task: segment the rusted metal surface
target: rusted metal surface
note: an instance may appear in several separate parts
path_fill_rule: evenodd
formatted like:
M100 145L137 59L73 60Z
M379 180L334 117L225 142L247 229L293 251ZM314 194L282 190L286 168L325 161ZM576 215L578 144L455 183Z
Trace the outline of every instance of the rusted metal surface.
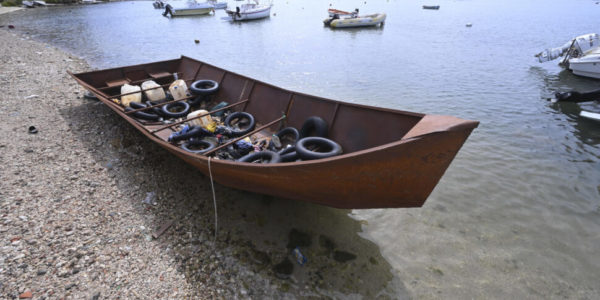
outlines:
M451 162L478 122L445 116L429 115L341 102L286 90L183 56L179 59L71 75L85 88L91 91L118 114L152 140L208 175L208 156L190 153L166 141L168 134L156 131L157 125L146 125L124 113L121 107L109 100L120 92L119 87L109 87L107 83L119 81L140 82L146 79L154 79L151 74L171 74L176 72L188 80L210 79L220 82L220 90L212 97L214 102L248 99L244 106L235 106L235 111L243 110L253 115L262 131L267 130L271 134L286 126L301 128L304 121L311 116L319 116L329 124L329 138L339 143L345 151L342 155L319 160L271 164L253 164L225 160L211 159L211 169L214 180L224 185L253 192L311 202L338 208L363 208L418 207L423 204ZM287 117L281 122L268 122L279 119L284 113ZM167 76L160 80L159 85L168 83Z

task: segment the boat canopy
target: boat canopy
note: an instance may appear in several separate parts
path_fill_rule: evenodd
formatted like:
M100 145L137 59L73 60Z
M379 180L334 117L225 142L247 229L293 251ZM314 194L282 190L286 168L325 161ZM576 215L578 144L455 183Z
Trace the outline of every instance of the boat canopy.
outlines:
M563 45L559 47L546 49L543 51L535 55L538 59L540 63L553 60L564 55L569 51L569 56L574 58L579 57L589 52L594 50L600 46L600 36L594 32L589 34L581 35L571 40Z

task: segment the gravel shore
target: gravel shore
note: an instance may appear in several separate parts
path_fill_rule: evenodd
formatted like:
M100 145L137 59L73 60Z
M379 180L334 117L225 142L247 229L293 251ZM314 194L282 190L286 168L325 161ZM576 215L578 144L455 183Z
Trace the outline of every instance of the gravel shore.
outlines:
M0 39L4 50L0 55L1 118L0 157L0 298L67 299L163 299L186 298L200 299L328 297L357 297L404 298L407 294L402 283L393 278L389 264L383 259L376 245L359 237L361 223L347 216L349 212L243 192L216 185L219 222L217 240L214 239L215 218L210 181L199 172L148 140L100 102L83 98L84 91L65 71L82 72L90 69L86 62L52 47L1 28ZM299 245L309 261L304 267L296 264L291 249ZM150 195L154 204L142 203Z

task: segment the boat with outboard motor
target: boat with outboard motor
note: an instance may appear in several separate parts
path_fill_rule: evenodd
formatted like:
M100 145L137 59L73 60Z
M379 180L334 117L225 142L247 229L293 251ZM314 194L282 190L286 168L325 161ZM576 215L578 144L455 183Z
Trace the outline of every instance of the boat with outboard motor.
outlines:
M235 10L226 10L226 12L230 18L230 19L234 21L253 20L265 18L270 16L270 11L273 4L260 4L258 0L254 0L253 3L249 1L241 6L236 6Z
M559 64L559 65L572 71L572 73L576 75L600 79L600 36L594 32L589 34L581 35L576 37L563 45L559 47L546 49L543 51L535 55L538 59L540 63L556 59L560 57L564 57Z
M184 16L201 15L205 15L209 14L214 11L214 6L211 4L206 2L204 3L199 3L193 0L189 0L182 6L177 6L175 7L170 4L165 4L165 10L163 16L171 15L171 17Z
M149 139L193 166L220 184L247 191L310 202L327 206L350 209L371 208L418 207L422 206L478 122L446 116L417 113L337 101L283 89L188 57L183 56L177 59L73 74L68 72L77 82ZM163 88L169 88L170 98Z
M335 14L331 17L328 18L323 21L324 25L328 26L332 28L347 28L360 27L379 26L383 26L386 18L386 13L379 13L367 15L359 16L358 13L358 8L349 16L342 16Z

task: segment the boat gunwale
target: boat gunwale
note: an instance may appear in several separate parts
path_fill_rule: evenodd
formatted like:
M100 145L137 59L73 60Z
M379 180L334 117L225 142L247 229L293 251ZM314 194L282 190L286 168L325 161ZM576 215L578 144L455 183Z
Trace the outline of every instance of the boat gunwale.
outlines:
M85 88L99 95L99 100L108 106L146 136L170 151L175 151L187 157L207 162L209 157L201 154L191 153L167 141L152 133L150 129L136 119L125 113L121 106L112 101L103 93L83 80L78 76L110 71L147 66L147 65L183 61L184 58L209 66L223 72L235 75L247 80L251 80L257 83L295 95L309 97L317 100L331 102L341 105L346 105L357 108L405 115L414 117L418 117L422 120L425 116L436 117L447 117L442 115L425 114L375 106L340 101L294 91L279 87L235 72L229 71L205 62L182 55L180 58L133 65L110 68L86 72L74 73L68 71L66 72ZM451 126L447 126L439 130L435 130L407 138L403 137L397 140L376 146L339 155L332 157L314 160L268 164L259 164L218 159L211 159L212 163L234 166L242 165L247 167L264 168L284 168L327 163L337 161L345 160L367 155L406 144L414 142L426 136L438 134L442 134L445 132L463 130L472 130L478 126L480 122L453 117L456 121Z

